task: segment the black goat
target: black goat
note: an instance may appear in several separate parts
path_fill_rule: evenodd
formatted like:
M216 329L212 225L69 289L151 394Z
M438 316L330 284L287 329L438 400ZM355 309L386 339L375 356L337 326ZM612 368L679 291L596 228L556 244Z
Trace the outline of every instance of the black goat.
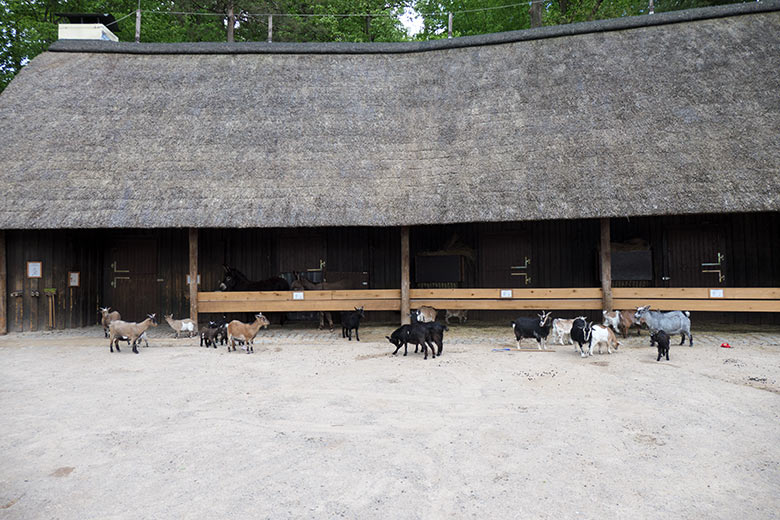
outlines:
M421 324L426 328L428 333L427 340L431 345L435 344L438 348L437 356L441 356L443 349L443 332L449 330L446 325L436 322L430 322Z
M344 311L341 313L342 337L348 338L351 342L351 329L355 330L356 341L360 341L358 332L360 319L365 317L363 307L355 307L355 311Z
M579 346L579 350L582 357L586 357L585 351L583 349L583 345L587 343L588 349L590 353L592 340L591 328L591 324L586 321L584 317L578 317L573 322L570 336L573 342L574 342ZM575 345L575 352L577 348Z
M408 343L415 344L415 353L418 348L422 348L424 352L424 359L428 358L428 348L430 348L433 358L437 357L433 341L431 341L431 329L426 326L428 324L418 323L413 323L410 325L404 325L394 331L387 339L397 347L393 354L394 356L403 345L405 357L408 352Z
M200 339L200 344L201 348L205 344L206 347L214 346L212 347L217 348L217 337L220 332L220 328L215 321L210 321L207 327L201 328Z
M660 361L663 356L665 356L666 360L669 360L670 336L664 331L659 329L659 331L651 332L651 340L657 343L657 347L658 353L657 361Z
M546 348L546 338L548 337L551 327L550 317L551 313L542 311L538 316L540 318L531 318L521 317L511 322L516 338L518 350L519 349L522 338L532 338L536 339L539 349Z

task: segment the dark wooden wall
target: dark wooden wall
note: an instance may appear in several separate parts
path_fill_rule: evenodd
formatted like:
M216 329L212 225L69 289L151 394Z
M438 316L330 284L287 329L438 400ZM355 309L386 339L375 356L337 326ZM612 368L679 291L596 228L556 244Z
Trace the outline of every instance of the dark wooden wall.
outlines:
M8 328L10 332L45 330L48 326L48 303L44 288L56 288L56 328L75 328L95 323L98 317L97 310L101 276L101 247L99 234L91 231L68 230L56 231L17 231L11 230L6 232L7 265ZM41 279L26 278L27 261L41 261L43 268ZM67 283L68 271L80 271L80 288L69 288ZM22 296L16 297L10 294L22 291ZM33 297L33 291L38 291L41 296Z
M41 330L47 328L47 301L42 289L52 287L57 290L56 328L78 327L98 323L97 306L121 307L110 296L123 294L110 285L126 283L115 279L134 262L148 271L143 287L131 286L132 307L138 316L126 316L136 321L148 312L186 316L189 312L188 271L188 235L185 229L156 230L110 230L6 231L8 331ZM451 244L473 253L464 264L462 287L502 287L509 283L517 287L599 287L598 255L599 222L595 220L421 226L411 227L412 288L414 284L414 259L418 254L439 251ZM780 213L669 217L618 218L612 219L612 240L617 243L637 238L646 240L652 249L653 280L646 285L658 287L706 285L717 288L716 275L700 274L699 263L717 251L726 256L723 263L724 287L780 287ZM199 236L200 291L216 291L225 263L243 271L251 279L267 279L284 271L314 269L325 259L329 271L368 271L371 289L400 288L400 228L324 228L320 229L202 229ZM780 313L697 313L696 319L729 323L780 323ZM530 284L522 277L506 277L507 268L529 257ZM26 279L26 261L43 261L43 279ZM81 288L71 289L67 287L67 271L81 271ZM489 311L473 314L472 319L502 319L505 315ZM373 313L374 320L394 320L394 313ZM679 269L679 256L684 256L689 270ZM34 288L42 293L37 299L30 294ZM24 295L19 298L9 296L20 289ZM677 273L673 280L664 280L671 272ZM127 253L136 244L137 254Z

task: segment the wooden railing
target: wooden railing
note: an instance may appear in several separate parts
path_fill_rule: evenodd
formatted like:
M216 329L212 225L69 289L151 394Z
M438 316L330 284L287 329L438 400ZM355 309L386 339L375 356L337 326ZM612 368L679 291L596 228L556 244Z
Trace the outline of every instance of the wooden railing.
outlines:
M368 311L399 311L401 307L401 292L397 289L382 290L346 290L291 292L199 292L197 296L199 313L243 312L326 311L350 310L361 305ZM602 290L598 288L476 289L411 289L410 294L411 308L428 305L438 309L501 310L598 310L602 308ZM659 310L718 311L743 312L780 312L780 288L612 288L614 309L632 309L645 304Z

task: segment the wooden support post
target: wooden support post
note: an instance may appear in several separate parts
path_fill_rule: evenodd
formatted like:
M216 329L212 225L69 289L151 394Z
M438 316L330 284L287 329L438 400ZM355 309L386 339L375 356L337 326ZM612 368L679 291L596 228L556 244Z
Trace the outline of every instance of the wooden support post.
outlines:
M269 13L268 18L268 37L267 42L270 43L272 42L273 32L273 15Z
M3 335L7 333L7 314L8 310L7 299L7 276L6 253L6 248L5 231L0 229L0 335Z
M612 293L611 258L610 218L601 218L600 223L601 232L600 233L601 238L600 245L601 271L602 295L602 309L608 311L612 311L613 302Z
M448 14L448 38L452 38L453 30L452 31L453 25L453 13L451 12L449 13Z
M189 286L190 304L190 317L197 325L198 321L198 302L197 298L198 292L198 228L189 228L189 276L190 282Z
M410 324L410 259L409 236L409 226L402 226L401 229L401 324Z

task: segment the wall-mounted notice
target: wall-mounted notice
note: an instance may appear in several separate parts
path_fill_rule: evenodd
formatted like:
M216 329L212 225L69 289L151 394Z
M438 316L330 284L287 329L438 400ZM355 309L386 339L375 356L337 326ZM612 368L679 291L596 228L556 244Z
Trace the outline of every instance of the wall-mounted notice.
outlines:
M503 298L512 298L513 296L513 292L510 288L510 290L506 290L502 289L500 292L500 297Z
M710 289L709 294L710 292L710 298L723 298L724 296L724 290L722 289Z
M79 287L80 285L80 272L68 272L68 286L71 287Z
M38 261L27 261L27 278L42 278L42 262Z
M293 300L304 300L304 292L300 291L302 292L294 292L292 293L293 297Z

